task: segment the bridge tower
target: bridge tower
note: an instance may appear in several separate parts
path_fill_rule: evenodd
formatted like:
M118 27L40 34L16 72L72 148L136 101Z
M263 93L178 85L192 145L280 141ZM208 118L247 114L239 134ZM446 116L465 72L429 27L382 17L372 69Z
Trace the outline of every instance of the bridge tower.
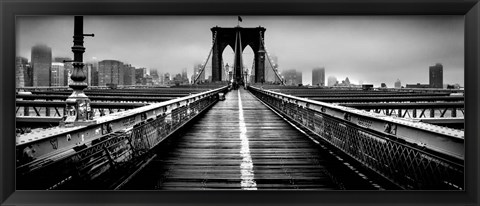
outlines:
M262 43L266 29L264 27L244 28L239 26L232 28L224 28L216 26L216 27L211 28L213 39L216 36L215 42L213 47L212 66L212 81L222 81L222 54L227 45L228 45L235 50L235 66L233 74L233 79L238 82L243 82L243 68L241 62L242 54L246 46L250 46L254 52L255 72L255 82L262 82L266 79L264 77L265 53L265 49Z

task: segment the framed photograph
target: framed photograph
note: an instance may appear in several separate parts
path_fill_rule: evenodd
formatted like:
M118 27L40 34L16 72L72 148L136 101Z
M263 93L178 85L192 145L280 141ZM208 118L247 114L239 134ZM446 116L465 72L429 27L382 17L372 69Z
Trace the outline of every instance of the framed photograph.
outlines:
M480 3L476 0L463 1L445 0L411 2L401 0L379 1L233 1L229 2L209 1L94 1L73 0L69 1L6 1L1 4L2 85L1 98L1 205L113 205L117 204L142 205L391 205L478 205L478 90Z

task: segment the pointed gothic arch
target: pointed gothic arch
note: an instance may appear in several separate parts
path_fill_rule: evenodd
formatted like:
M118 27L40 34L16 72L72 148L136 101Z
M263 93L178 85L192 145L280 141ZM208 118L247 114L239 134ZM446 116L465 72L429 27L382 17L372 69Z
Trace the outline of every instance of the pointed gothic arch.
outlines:
M224 50L228 45L235 50L235 46L237 38L237 34L241 35L240 42L241 48L240 52L236 52L235 55L237 58L241 58L243 51L247 45L251 47L254 53L255 71L255 82L263 82L264 80L265 51L262 41L266 30L264 27L246 28L241 27L227 28L222 28L218 26L211 28L212 33L212 37L215 38L215 43L213 47L212 66L212 81L221 81L223 73L222 72L222 55ZM234 68L237 72L234 73L235 76L234 79L243 79L243 72L238 72L239 68Z

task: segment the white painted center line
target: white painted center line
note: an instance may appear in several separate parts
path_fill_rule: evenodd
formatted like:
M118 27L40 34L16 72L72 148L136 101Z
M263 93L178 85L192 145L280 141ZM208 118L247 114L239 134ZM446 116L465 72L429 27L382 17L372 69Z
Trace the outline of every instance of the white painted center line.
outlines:
M256 190L257 186L254 179L253 164L249 148L249 141L246 134L247 132L246 124L245 124L242 104L240 90L238 90L239 117L239 127L240 131L241 147L240 154L242 158L242 162L240 166L241 172L241 188L245 190Z

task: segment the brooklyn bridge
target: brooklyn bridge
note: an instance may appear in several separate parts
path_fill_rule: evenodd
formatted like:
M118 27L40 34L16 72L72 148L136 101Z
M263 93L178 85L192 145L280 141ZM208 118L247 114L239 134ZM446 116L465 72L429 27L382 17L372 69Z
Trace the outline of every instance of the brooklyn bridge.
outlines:
M165 87L127 86L114 88L86 85L83 69L84 36L94 36L83 32L83 17L75 17L73 73L69 87L29 87L17 88L16 101L16 157L16 187L20 190L155 190L241 189L248 190L275 189L360 190L464 190L464 98L462 89L403 89L308 87L286 86L277 70L273 69L278 85L265 84L265 68L272 63L264 40L266 27L243 28L239 26L230 28L212 27L212 45L206 61L191 85ZM222 53L227 46L234 48L233 74L229 81L223 81ZM244 70L243 51L249 45L254 52L254 79L247 78L249 74ZM212 66L212 84L196 84L209 62Z

